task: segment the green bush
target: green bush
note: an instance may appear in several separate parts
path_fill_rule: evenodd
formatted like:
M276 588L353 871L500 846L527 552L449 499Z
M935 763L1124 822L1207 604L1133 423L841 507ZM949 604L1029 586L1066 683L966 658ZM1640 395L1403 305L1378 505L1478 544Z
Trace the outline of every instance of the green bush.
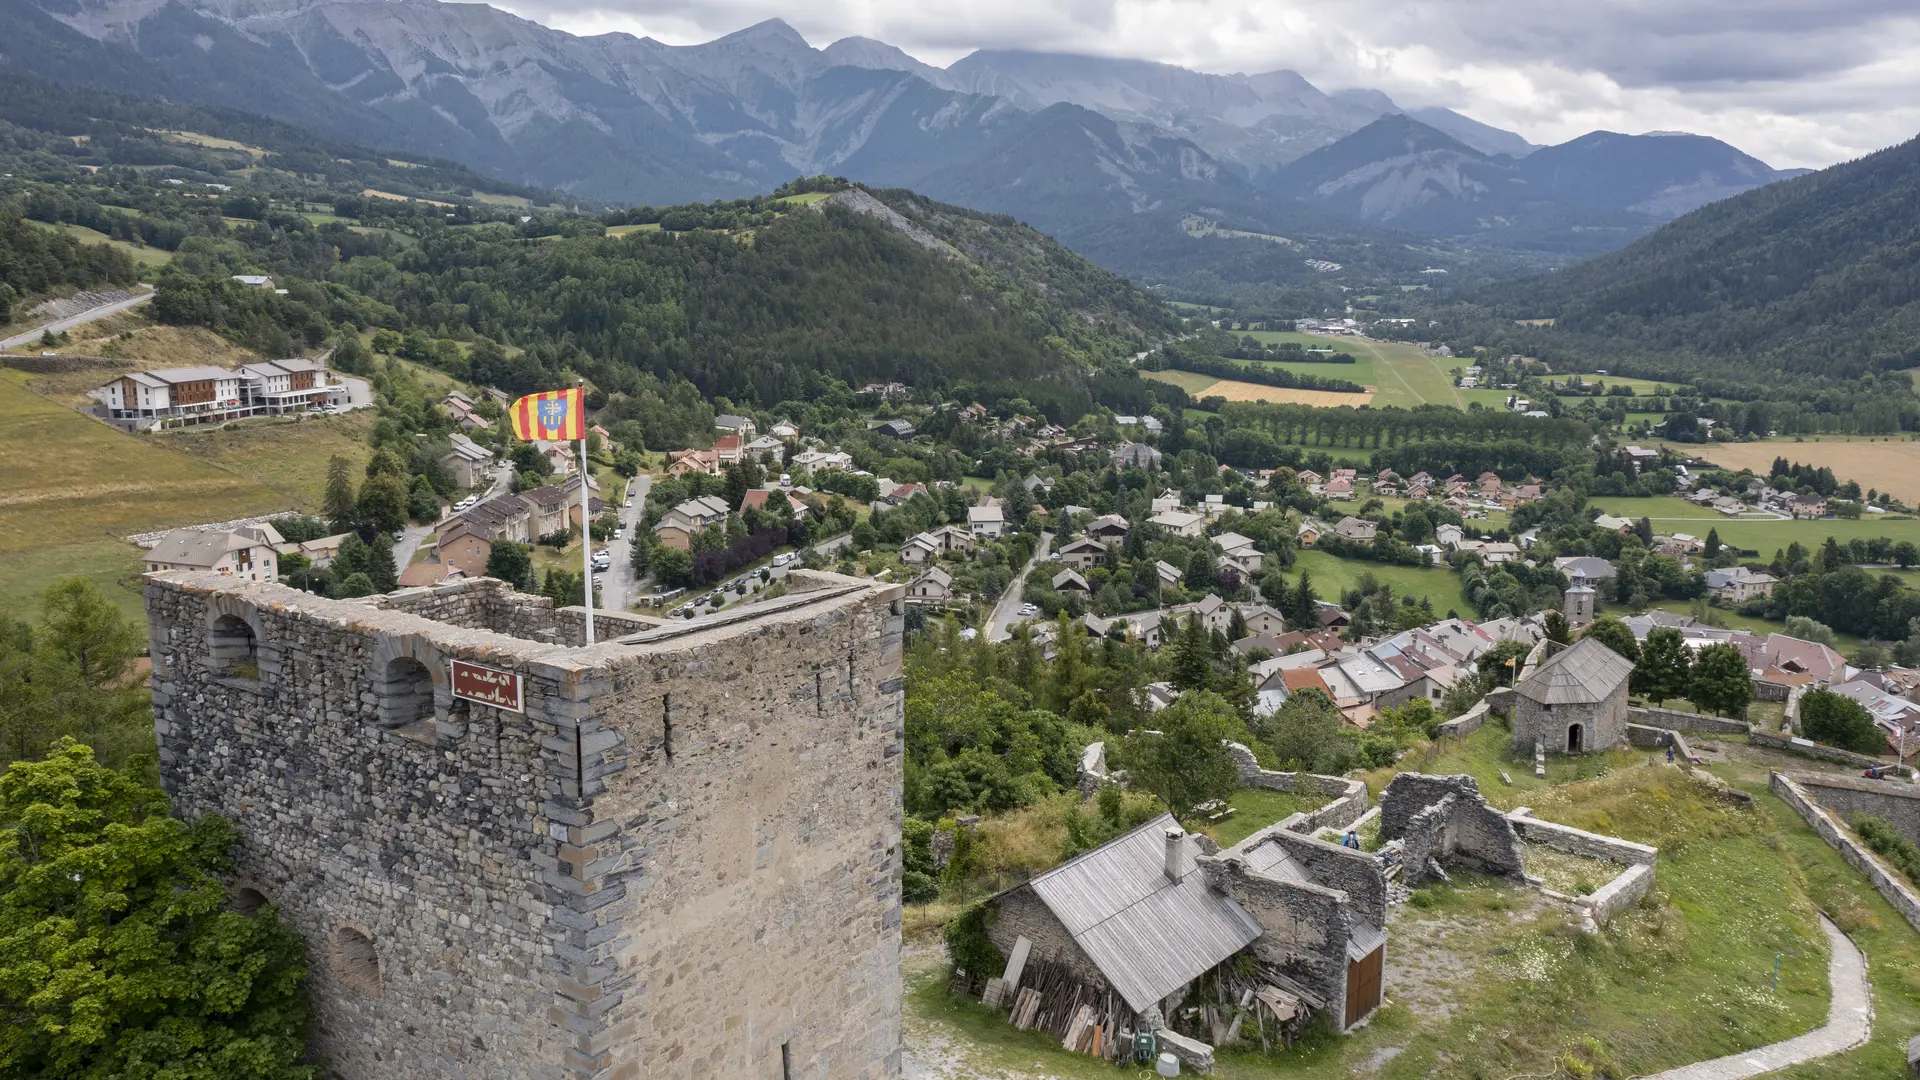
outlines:
M1920 848L1900 833L1890 821L1873 815L1860 814L1851 819L1855 831L1869 848L1889 861L1915 885L1920 885Z
M989 977L1003 970L1005 960L988 937L986 931L994 913L985 901L969 906L948 922L942 930L950 958L954 966L975 976Z

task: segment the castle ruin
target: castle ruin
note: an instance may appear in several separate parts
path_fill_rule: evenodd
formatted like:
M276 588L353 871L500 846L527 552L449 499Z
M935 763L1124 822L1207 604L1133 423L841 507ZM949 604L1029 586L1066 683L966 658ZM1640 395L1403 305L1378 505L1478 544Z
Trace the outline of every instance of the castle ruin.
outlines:
M153 575L146 586L160 774L180 816L220 812L241 827L232 880L240 907L272 902L308 942L317 1057L341 1080L708 1080L881 1080L900 1076L902 983L900 970L902 725L900 589L827 574L793 573L788 596L683 624L596 613L597 646L584 646L586 615L484 578L346 602L204 572Z

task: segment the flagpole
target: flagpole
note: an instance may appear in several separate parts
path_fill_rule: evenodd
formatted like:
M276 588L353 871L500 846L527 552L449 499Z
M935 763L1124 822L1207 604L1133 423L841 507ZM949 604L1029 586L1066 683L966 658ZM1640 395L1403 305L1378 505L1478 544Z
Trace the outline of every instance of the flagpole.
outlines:
M585 626L585 645L590 646L595 645L595 632L593 606L593 580L591 528L588 482L589 477L585 418L584 413L584 380L580 380L582 415L578 418L582 435L578 443L580 467L580 487L582 518L583 556L583 597L586 611Z

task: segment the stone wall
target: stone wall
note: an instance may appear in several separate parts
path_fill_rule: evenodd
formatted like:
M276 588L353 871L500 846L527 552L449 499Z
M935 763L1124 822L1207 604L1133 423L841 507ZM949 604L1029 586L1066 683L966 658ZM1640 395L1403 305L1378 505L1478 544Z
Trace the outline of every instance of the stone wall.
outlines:
M1523 807L1512 812L1507 819L1520 838L1526 841L1572 854L1628 865L1653 865L1657 860L1658 848L1546 821L1533 816L1530 810Z
M993 904L994 910L989 922L987 936L1004 957L1011 955L1019 937L1025 936L1031 943L1030 958L1063 964L1081 981L1091 987L1106 987L1108 982L1095 963L1082 950L1065 927L1028 884L1023 884L999 897ZM983 973L990 977L998 977L1001 971Z
M1227 746L1235 762L1238 780L1242 787L1323 795L1331 799L1329 803L1313 811L1294 815L1282 823L1292 830L1311 834L1324 828L1345 829L1367 810L1369 798L1365 784L1357 780L1307 773L1294 773L1266 770L1259 765L1251 749L1239 743L1229 742Z
M1629 707L1626 711L1631 722L1653 727L1673 730L1725 734L1747 734L1751 728L1745 721L1674 710L1655 708Z
M1776 771L1770 775L1770 790L1792 806L1827 843L1838 850L1849 864L1867 876L1877 890L1916 930L1920 930L1920 898L1899 873L1885 865L1838 824L1828 812L1817 805L1798 781L1805 775L1792 777Z
M1438 736L1444 737L1464 738L1480 729L1492 711L1492 703L1490 699L1484 699L1461 716L1442 722L1438 727Z
M1517 838L1511 824L1485 801L1472 776L1397 773L1381 796L1381 840L1403 842L1405 873L1410 884L1431 877L1430 865L1458 861L1481 873L1518 878L1524 873Z
M1387 914L1387 885L1379 856L1284 829L1274 828L1255 835L1280 846L1320 884L1346 893L1355 912L1375 927L1384 928ZM1251 844L1244 844L1234 850L1251 850Z
M161 776L180 815L223 812L241 827L234 883L261 891L309 942L317 1051L337 1077L520 1080L691 1080L712 1076L777 1077L784 1050L794 1078L872 1080L900 1075L900 632L896 590L838 578L844 587L767 603L749 620L642 629L626 641L572 649L558 639L552 604L483 579L347 602L202 573L150 577L147 594ZM521 677L523 713L455 700L446 662L457 658Z
M1819 805L1850 822L1857 814L1869 814L1886 819L1909 840L1920 845L1920 788L1907 781L1896 782L1818 773L1801 773L1792 777Z
M1750 731L1749 738L1751 745L1761 746L1812 759L1827 761L1862 769L1876 768L1902 776L1910 776L1913 772L1910 768L1887 759L1877 758L1811 742L1805 739L1755 730Z
M1625 726L1628 717L1627 684L1624 680L1604 701L1586 704L1544 705L1517 693L1512 698L1513 746L1517 752L1531 753L1537 737L1543 738L1548 753L1565 753L1569 751L1571 727L1576 724L1581 726L1581 753L1609 749L1625 741Z
M1237 901L1263 932L1249 948L1256 958L1273 966L1324 1001L1336 1025L1343 1019L1347 968L1346 947L1352 936L1350 902L1344 893L1315 883L1280 879L1252 872L1240 859L1228 857L1201 857L1197 863L1213 887Z
M1603 925L1620 912L1637 904L1651 889L1655 875L1654 867L1649 863L1630 867L1588 896L1575 899L1575 905L1597 925Z

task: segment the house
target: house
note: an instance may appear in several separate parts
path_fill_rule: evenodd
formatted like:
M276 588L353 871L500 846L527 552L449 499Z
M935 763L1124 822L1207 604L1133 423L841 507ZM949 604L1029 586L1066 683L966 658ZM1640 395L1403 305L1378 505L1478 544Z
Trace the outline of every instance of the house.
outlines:
M230 529L176 529L166 534L142 559L147 573L177 570L212 571L255 582L277 582L278 547L286 542L271 525L263 523Z
M479 503L457 517L442 525L443 531L455 524L461 524L489 543L503 541L530 543L537 539L535 513L520 495L504 494Z
M917 566L926 564L937 558L942 550L937 540L928 533L919 533L903 542L898 553L902 562L907 565Z
M1177 1006L1200 977L1243 952L1280 976L1253 988L1250 1002L1276 1024L1310 1013L1329 1012L1334 1029L1345 1031L1375 1011L1382 998L1386 885L1379 858L1273 826L1214 856L1167 814L991 898L999 915L988 923L987 936L1003 955L1045 955L1080 985L1057 991L1096 1000L1111 992L1133 1016L1161 1017ZM1212 1047L1161 1031L1161 1044L1188 1058L1211 1060Z
M666 512L655 526L654 532L662 545L690 551L693 537L703 530L725 522L729 514L730 506L718 496L703 496L684 501Z
M968 528L974 535L998 540L1006 531L1006 522L1003 510L999 505L976 505L968 509Z
M1464 531L1460 526L1451 524L1443 524L1436 527L1435 532L1436 543L1443 548L1452 549L1458 548L1464 540Z
M1184 570L1162 560L1156 560L1155 569L1158 582L1161 587L1177 586L1181 585L1185 578Z
M1239 613L1250 635L1275 636L1285 632L1285 619L1279 612L1267 604L1256 602L1246 602L1234 606L1235 610Z
M875 398L887 402L903 400L910 395L909 387L897 382L865 384L857 392L860 396Z
M1161 466L1162 455L1157 449L1142 443L1126 442L1114 450L1112 456L1114 467L1118 469L1141 468L1156 470Z
M1635 531L1636 523L1630 519L1602 513L1593 519L1594 527L1604 530L1618 532L1623 535Z
M1920 745L1920 704L1887 691L1864 678L1853 680L1831 687L1832 692L1847 697L1865 708L1886 735L1890 744L1898 748L1904 736L1909 747Z
M1086 579L1073 569L1062 569L1051 578L1051 586L1057 592L1079 592L1083 594L1090 592L1090 586Z
M779 462L784 455L785 443L781 440L770 435L764 435L755 438L744 446L742 452L743 459L757 461L770 464Z
M452 477L456 485L464 489L471 489L484 486L490 482L489 471L495 459L493 452L477 444L464 434L455 433L449 436L450 450L439 458L440 463Z
M1706 590L1716 599L1732 605L1739 605L1753 599L1769 597L1777 579L1768 574L1749 570L1745 567L1736 566L1728 569L1708 570L1705 576Z
M1480 557L1483 563L1490 566L1499 565L1520 560L1522 553L1518 545L1508 542L1485 541L1476 543L1472 548Z
M1828 505L1826 499L1815 494L1800 494L1793 497L1790 504L1790 515L1796 519L1817 519L1826 517L1828 513Z
M1345 500L1351 500L1354 496L1354 481L1344 478L1337 478L1327 482L1324 491L1325 496L1330 499Z
M670 476L679 477L694 473L710 475L720 475L721 471L720 463L717 455L708 450L685 450L670 453L667 471Z
M904 419L892 419L879 424L876 429L879 433L898 440L904 440L912 438L916 430L915 425Z
M1127 520L1119 515L1109 514L1097 518L1088 524L1086 531L1087 537L1111 548L1117 548L1124 544L1131 527Z
M1171 510L1177 510L1182 507L1183 501L1179 493L1169 488L1150 501L1150 513L1158 513Z
M305 411L326 406L333 391L327 382L324 366L300 357L244 364L238 370L247 398L256 415L279 415Z
M792 468L809 476L823 470L837 469L843 471L852 471L853 461L849 454L837 451L806 450L796 454L791 461Z
M908 585L906 599L908 604L943 604L953 597L953 584L951 574L936 565L928 569Z
M1066 565L1083 571L1105 562L1110 554L1108 547L1092 539L1081 538L1064 545L1058 552L1062 562Z
M485 577L493 542L463 519L456 519L441 528L436 537L435 550L440 566L457 569L469 577Z
M1343 518L1335 525L1335 534L1344 540L1356 543L1370 543L1376 538L1378 525L1375 521L1348 516Z
M517 497L527 506L531 516L530 526L534 538L552 535L569 529L569 503L577 503L577 499L570 500L560 487L548 485L518 493Z
M1618 573L1617 568L1610 562L1602 558L1587 556L1561 557L1553 559L1553 566L1571 581L1583 581L1588 584L1616 579Z
M724 435L738 435L744 440L751 440L757 434L757 426L752 418L733 414L724 414L715 416L714 429Z
M1301 546L1308 547L1314 546L1318 541L1328 530L1324 523L1316 519L1309 518L1302 521L1296 530L1296 539Z
M744 454L745 441L739 434L721 436L714 441L710 451L721 467L739 462Z
M769 434L778 440L787 441L798 438L800 433L796 426L786 421L777 423L769 430Z
M1206 519L1200 514L1181 511L1170 511L1157 514L1148 519L1149 523L1166 530L1176 536L1195 537L1202 535Z
M1324 483L1324 477L1314 470L1302 470L1296 474L1296 479L1302 484L1311 487Z
M109 420L125 421L128 427L178 426L221 421L253 415L246 388L252 377L220 367L199 366L132 372L88 392L91 397L105 405Z
M1655 450L1629 444L1622 452L1636 475L1640 473L1642 469L1657 463L1660 454Z
M1256 574L1262 567L1262 554L1256 548L1252 539L1243 535L1229 532L1220 534L1213 538L1213 542L1221 551L1222 561L1246 574Z
M1517 753L1533 753L1537 746L1556 753L1576 754L1609 749L1623 742L1626 735L1628 679L1635 664L1595 639L1583 638L1532 668L1512 687L1512 745Z
M1198 601L1165 609L1164 616L1177 623L1183 623L1189 618L1196 618L1203 629L1210 633L1224 632L1230 624L1233 608L1218 595L1210 593Z
M550 474L563 477L576 467L575 451L572 443L561 441L535 440L534 445L541 456L548 464Z
M244 286L272 291L276 289L275 279L265 275L233 274L230 279Z

